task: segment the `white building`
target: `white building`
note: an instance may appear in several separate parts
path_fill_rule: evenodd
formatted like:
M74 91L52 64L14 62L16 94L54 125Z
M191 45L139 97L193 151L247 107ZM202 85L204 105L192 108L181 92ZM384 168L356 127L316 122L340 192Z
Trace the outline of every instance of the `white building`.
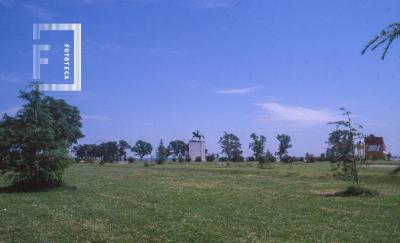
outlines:
M189 143L189 156L191 159L191 161L195 161L196 159L196 158L200 157L202 161L205 161L206 159L206 151L205 142L201 140L190 140Z

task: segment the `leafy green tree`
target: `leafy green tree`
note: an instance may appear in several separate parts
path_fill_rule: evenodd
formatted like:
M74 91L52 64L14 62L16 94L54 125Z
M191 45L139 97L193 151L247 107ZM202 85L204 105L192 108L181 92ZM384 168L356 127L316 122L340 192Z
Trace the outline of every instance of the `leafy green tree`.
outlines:
M258 160L265 155L264 149L265 150L266 137L262 135L258 136L254 133L253 132L250 136L250 137L252 140L253 141L249 144L249 148L252 149L255 159Z
M221 147L222 151L222 153L226 154L227 157L229 161L238 161L243 160L243 159L241 155L242 154L241 145L239 138L235 135L231 133L224 132L223 136L219 139L219 143Z
M74 146L72 151L74 152L76 157L79 161L83 160L86 162L92 162L97 160L101 160L105 156L103 147L100 146L102 145L92 144L79 144L81 145Z
M153 149L152 145L149 143L142 140L138 140L135 144L131 149L136 155L140 157L140 160L143 160L143 157L152 153Z
M360 188L359 184L358 169L355 153L355 140L362 138L362 133L358 130L363 128L362 126L357 124L353 124L350 111L343 107L341 109L344 120L333 122L327 123L336 126L336 130L330 134L328 144L331 145L334 150L338 159L337 165L334 169L336 177L346 180L350 180L359 188Z
M188 146L184 141L178 140L174 140L169 143L168 148L169 152L175 159L178 158L178 161L182 161L185 156L187 156L189 150Z
M80 129L82 128L80 113L77 108L69 105L63 100L55 99L40 92L37 83L32 83L31 90L25 91L21 91L19 96L24 102L22 109L18 111L14 118L5 114L0 121L0 173L8 176L14 186L22 189L35 188L42 188L58 186L62 184L62 178L63 170L68 166L69 162L68 150L79 139L83 137Z
M119 140L118 145L118 154L120 162L122 160L126 161L126 150L129 149L130 149L130 147L129 143L124 140Z
M386 29L384 29L377 35L371 40L370 40L361 52L363 56L368 49L372 50L373 51L380 46L384 45L383 50L381 57L383 61L386 56L386 55L394 40L400 37L400 22L390 24Z
M206 155L206 160L207 162L211 162L216 161L217 157L215 154L210 154Z
M340 160L345 160L347 155L350 153L351 149L348 142L349 135L349 131L347 130L339 129L339 127L336 127L336 130L332 131L329 135L328 142L329 147L330 145L329 152L329 158L331 162L336 162Z
M86 144L79 144L81 145L74 146L72 150L76 157L78 161L83 161L81 160L88 161L92 161L96 160L96 156L94 155L94 151L93 146L97 146L98 145Z
M101 156L101 161L104 162L113 162L117 161L118 155L119 154L118 143L114 141L108 141L110 142L105 142L100 144L98 149L100 150L98 152Z
M169 154L168 148L165 147L162 139L161 138L159 145L158 145L156 153L157 163L160 164L164 163L166 161Z
M287 157L288 155L288 149L292 148L291 141L291 139L289 135L283 134L278 134L276 138L279 141L279 145L278 150L276 153L277 156L279 156L279 158L281 161L283 157Z

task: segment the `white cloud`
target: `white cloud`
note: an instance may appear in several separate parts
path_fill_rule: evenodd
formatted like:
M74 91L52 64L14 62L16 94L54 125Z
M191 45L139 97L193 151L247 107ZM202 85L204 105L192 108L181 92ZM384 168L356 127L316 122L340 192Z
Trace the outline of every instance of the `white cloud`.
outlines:
M224 89L216 91L216 93L221 94L245 94L257 91L258 90L263 88L263 86L255 86L251 87L242 88L234 89Z
M90 120L101 120L108 121L112 120L112 119L106 116L92 115L87 114L83 114L82 117L83 119Z
M329 110L315 109L298 106L283 105L278 103L269 102L267 103L258 104L265 112L262 117L262 120L267 121L278 121L298 124L307 125L312 125L325 124L329 122L341 119Z

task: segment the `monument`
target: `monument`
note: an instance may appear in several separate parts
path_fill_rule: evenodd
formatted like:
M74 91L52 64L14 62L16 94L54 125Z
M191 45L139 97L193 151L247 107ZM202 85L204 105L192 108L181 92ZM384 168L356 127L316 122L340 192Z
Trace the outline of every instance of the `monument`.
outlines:
M193 134L192 138L189 142L189 156L191 160L192 161L196 161L197 158L201 158L201 161L205 161L206 159L206 149L205 145L204 136L200 134L199 130L196 130Z

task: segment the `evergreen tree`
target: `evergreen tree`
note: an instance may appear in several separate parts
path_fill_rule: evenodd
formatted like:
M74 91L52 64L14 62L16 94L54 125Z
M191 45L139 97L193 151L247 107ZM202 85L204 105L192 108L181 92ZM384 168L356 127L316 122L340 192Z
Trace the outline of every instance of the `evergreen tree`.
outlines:
M157 163L160 164L164 163L166 161L169 154L168 150L164 145L163 140L161 139L156 151Z
M25 102L21 110L18 111L14 118L5 114L0 121L0 173L7 174L13 185L21 189L34 188L42 188L62 185L62 172L69 163L68 150L78 139L84 137L80 130L82 125L79 110L75 107L69 105L64 100L60 100L47 96L40 92L37 83L33 83L31 91L20 91L20 98Z

